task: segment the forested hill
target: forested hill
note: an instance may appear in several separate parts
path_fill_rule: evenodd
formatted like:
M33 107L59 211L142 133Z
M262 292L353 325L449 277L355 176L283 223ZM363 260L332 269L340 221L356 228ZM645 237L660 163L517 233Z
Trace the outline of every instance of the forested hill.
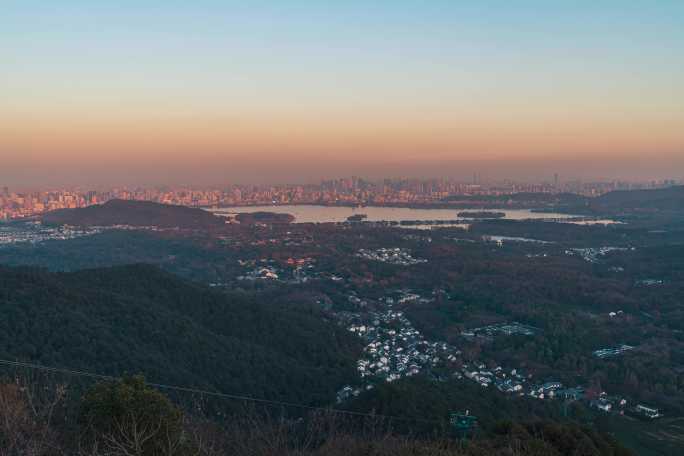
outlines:
M573 214L599 215L603 214L612 215L624 213L652 212L656 211L669 212L684 212L684 186L673 186L665 188L636 190L615 190L597 197L590 197L569 193L534 193L522 192L513 194L497 195L453 195L445 198L441 203L453 205L457 207L486 208L493 209L503 207L513 207L555 211Z
M0 267L0 358L36 362L47 365L82 369L103 374L144 373L150 381L214 389L224 392L309 403L329 403L340 386L354 377L355 350L359 348L355 338L314 313L296 312L270 306L241 295L225 295L185 281L151 266L134 265L114 268L89 270L72 273L52 273L37 269Z
M58 210L50 212L42 216L42 222L50 224L64 224L78 226L110 226L119 225L142 226L154 226L164 228L179 228L196 229L218 227L225 225L225 219L210 213L201 209L143 201L121 200L112 200L100 205L95 205L83 208Z
M642 209L647 210L657 209L664 210L684 210L684 186L673 186L669 188L641 190L619 191L613 191L596 198L592 202L592 207L607 210Z

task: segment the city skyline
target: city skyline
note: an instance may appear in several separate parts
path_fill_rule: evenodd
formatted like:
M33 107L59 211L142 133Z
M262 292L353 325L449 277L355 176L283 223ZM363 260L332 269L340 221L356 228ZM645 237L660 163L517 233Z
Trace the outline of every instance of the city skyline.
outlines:
M530 180L559 173L566 178L682 179L684 175L684 45L684 6L679 2L575 2L564 4L533 1L515 2L393 2L324 4L304 1L267 1L248 6L237 2L118 2L115 6L74 0L57 2L8 2L0 19L3 65L0 113L0 182L11 185L119 183L309 182L341 175L443 177L467 178L475 172L491 177Z
M186 206L223 208L233 206L288 205L360 206L364 205L373 206L397 205L402 206L421 206L442 205L455 198L462 197L475 204L481 196L484 203L489 197L518 194L574 194L589 197L596 197L615 190L653 189L669 187L684 183L676 180L665 180L645 182L614 181L594 182L570 181L562 180L556 173L551 181L532 183L509 181L484 181L481 175L475 173L470 182L451 179L386 178L381 180L371 180L355 176L326 180L317 183L244 185L234 184L195 186L191 185L179 186L168 185L156 186L77 187L38 189L25 189L0 186L0 221L22 219L61 209L74 209L105 203L112 200L135 200Z

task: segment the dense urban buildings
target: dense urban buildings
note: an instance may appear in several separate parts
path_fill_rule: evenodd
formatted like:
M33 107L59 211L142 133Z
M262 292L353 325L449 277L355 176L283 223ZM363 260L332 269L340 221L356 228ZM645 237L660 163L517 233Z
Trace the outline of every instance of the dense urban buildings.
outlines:
M100 190L76 189L61 189L34 191L15 191L5 186L0 192L0 221L27 217L58 209L77 208L102 203L112 199L139 200L198 207L274 204L370 205L399 204L425 204L436 203L453 196L488 196L512 194L521 192L542 193L557 193L566 192L589 196L598 196L614 190L621 190L665 187L677 184L676 180L666 180L643 182L610 181L602 182L559 181L557 174L551 183L521 183L510 181L483 183L476 174L472 182L468 183L447 179L385 179L381 181L372 181L354 177L323 181L318 184L292 185L227 185L223 187L175 186L150 188L146 187L132 188L122 187Z

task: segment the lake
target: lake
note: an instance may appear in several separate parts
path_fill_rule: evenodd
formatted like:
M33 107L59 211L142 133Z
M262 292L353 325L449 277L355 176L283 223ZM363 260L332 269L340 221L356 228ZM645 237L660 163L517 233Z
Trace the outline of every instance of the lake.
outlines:
M366 214L367 218L363 221L375 221L398 222L407 220L418 221L450 221L461 220L465 223L473 219L458 217L458 213L464 209L452 209L377 207L361 207L357 208L336 206L308 205L262 205L260 206L245 206L214 209L206 209L217 215L228 216L240 213L248 213L264 211L268 212L285 213L293 215L296 223L310 223L345 222L349 216L357 214ZM571 219L578 216L566 214L545 212L541 213L525 209L494 209L493 211L505 213L505 219L516 220ZM602 221L609 224L611 221Z

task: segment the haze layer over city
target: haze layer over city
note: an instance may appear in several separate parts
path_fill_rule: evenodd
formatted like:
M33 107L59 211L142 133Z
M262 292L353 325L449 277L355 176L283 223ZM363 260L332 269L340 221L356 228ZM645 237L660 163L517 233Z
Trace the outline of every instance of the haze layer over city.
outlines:
M543 2L539 1L503 2L403 1L357 2L269 1L251 5L230 1L169 2L155 1L106 3L71 0L51 2L4 2L0 26L3 62L0 114L0 181L8 185L139 184L305 183L351 175L375 179L395 176L468 179L476 171L492 179L538 180L557 172L570 179L681 179L684 166L684 88L682 2L674 1Z

